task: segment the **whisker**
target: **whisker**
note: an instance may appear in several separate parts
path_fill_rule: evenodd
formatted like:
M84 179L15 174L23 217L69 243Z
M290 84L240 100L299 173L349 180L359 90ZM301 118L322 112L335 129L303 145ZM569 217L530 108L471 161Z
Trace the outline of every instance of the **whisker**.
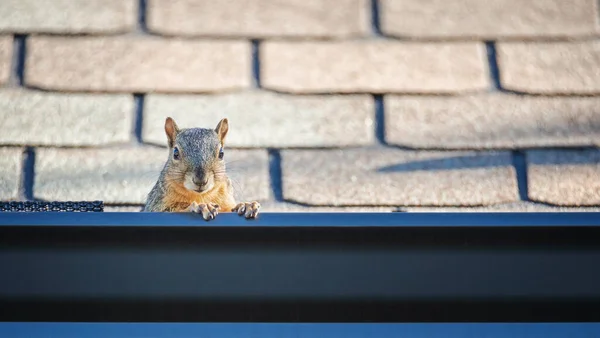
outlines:
M244 192L241 185L238 181L237 179L231 178L230 179L232 183L232 186L235 199L238 200L243 199Z

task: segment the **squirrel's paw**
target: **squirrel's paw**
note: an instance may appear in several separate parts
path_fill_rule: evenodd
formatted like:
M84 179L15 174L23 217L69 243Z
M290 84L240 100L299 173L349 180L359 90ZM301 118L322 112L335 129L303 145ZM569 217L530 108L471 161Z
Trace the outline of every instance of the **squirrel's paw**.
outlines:
M213 219L218 215L219 205L212 203L201 203L191 202L193 203L189 206L188 211L196 213L200 213L204 219L208 221Z
M237 212L239 216L243 215L245 218L249 219L252 218L256 218L259 212L260 206L259 202L253 201L255 202L250 202L240 203L235 206L232 210L232 212Z

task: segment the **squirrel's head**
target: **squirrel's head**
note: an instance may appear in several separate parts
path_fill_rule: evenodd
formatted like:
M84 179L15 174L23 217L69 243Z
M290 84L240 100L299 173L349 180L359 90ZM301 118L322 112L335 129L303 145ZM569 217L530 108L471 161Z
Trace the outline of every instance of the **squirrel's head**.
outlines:
M228 130L228 119L222 119L215 129L193 128L179 130L173 118L167 117L165 124L165 130L168 140L168 144L170 152L167 164L167 180L173 183L182 183L185 188L200 193L204 193L214 188L215 184L226 180L224 156L224 143Z

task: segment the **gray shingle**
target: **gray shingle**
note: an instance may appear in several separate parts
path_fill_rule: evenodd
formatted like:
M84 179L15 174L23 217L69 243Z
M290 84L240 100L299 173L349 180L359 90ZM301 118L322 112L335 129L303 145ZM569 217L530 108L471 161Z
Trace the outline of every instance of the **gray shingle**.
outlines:
M26 85L52 90L75 91L127 92L209 92L238 89L248 87L251 81L251 71L250 42L244 41L191 40L128 36L112 37L79 37L75 38L59 37L35 36L28 39L25 78Z
M600 94L600 41L584 41L582 42L523 42L499 43L497 49L501 83L504 88L520 92L542 94Z
M340 207L318 206L308 206L285 202L280 202L269 201L261 203L261 212L292 212L296 213L317 212L333 212L337 213L356 212L392 212L395 208L389 206L361 207Z
M415 96L385 96L386 141L392 144L420 148L452 149L511 148L550 146L583 146L600 145L600 97L565 97L525 96L498 94L483 94L479 95L452 97Z
M173 117L180 127L189 128L193 127L214 128L220 119L227 117L231 126L227 137L226 144L231 147L321 147L366 145L374 143L374 108L373 99L368 95L323 96L297 96L258 91L252 91L233 94L186 96L164 95L149 95L146 99L143 132L143 141L166 146L166 138L164 130L164 121L167 116Z
M37 33L86 34L118 33L132 30L135 26L137 15L137 0L47 0L42 2L38 0L1 0L0 5L0 32L23 33Z
M587 206L600 205L600 149L588 149L586 150L536 150L528 151L526 155L528 168L529 192L529 198L536 201L567 206Z
M499 204L480 207L414 207L404 208L408 212L600 212L600 207L560 207L522 201L520 202Z
M379 205L438 205L442 206L455 205L484 205L518 200L516 178L510 154L506 152L477 153L473 152L418 152L384 148L363 148L348 150L295 151L291 150L282 152L283 189L284 199L314 205Z
M13 200L17 198L20 177L23 149L15 148L10 148L0 147L0 200Z
M0 86L8 82L10 76L12 64L13 46L13 38L10 36L0 36Z
M83 149L38 149L36 157L34 197L48 200L101 200L108 204L131 204L144 203L147 195L155 183L168 155L166 149L137 147L133 148ZM256 199L267 199L269 194L268 166L266 152L257 150L252 152L228 151L226 157L230 164L228 169L234 182L234 189L247 198Z
M268 41L261 44L261 82L264 87L275 90L296 93L456 93L477 91L487 89L489 85L487 63L483 44L472 42L446 43L412 43L392 41L363 40L338 42L324 41L302 42Z
M36 91L18 90L5 90L0 92L0 121L2 121L2 133L0 133L0 144L74 146L88 146L127 142L132 134L134 110L133 99L132 95L98 95L49 93Z
M105 205L104 210L106 212L141 212L143 208L143 206L142 205L132 206L123 206Z
M381 0L380 11L382 31L387 34L403 37L426 38L472 38L493 40L500 38L551 38L591 36L598 34L598 9L596 0L466 0Z
M149 2L148 15L148 27L153 32L170 35L203 36L238 36L259 38L264 37L345 37L364 36L369 34L370 9L368 0L291 0L281 1L263 0L241 1L187 0L168 1L156 0Z

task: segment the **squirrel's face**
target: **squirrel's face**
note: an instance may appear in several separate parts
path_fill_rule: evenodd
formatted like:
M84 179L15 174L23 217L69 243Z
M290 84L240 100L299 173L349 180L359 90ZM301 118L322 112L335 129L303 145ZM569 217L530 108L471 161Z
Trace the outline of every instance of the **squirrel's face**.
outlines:
M219 124L216 129L192 128L179 130L173 120L168 118L165 125L165 129L169 142L169 148L170 152L168 164L167 179L183 185L186 189L202 193L210 191L215 187L216 183L222 182L227 179L225 171L224 152L224 141L228 128L228 124L227 119L223 119Z

